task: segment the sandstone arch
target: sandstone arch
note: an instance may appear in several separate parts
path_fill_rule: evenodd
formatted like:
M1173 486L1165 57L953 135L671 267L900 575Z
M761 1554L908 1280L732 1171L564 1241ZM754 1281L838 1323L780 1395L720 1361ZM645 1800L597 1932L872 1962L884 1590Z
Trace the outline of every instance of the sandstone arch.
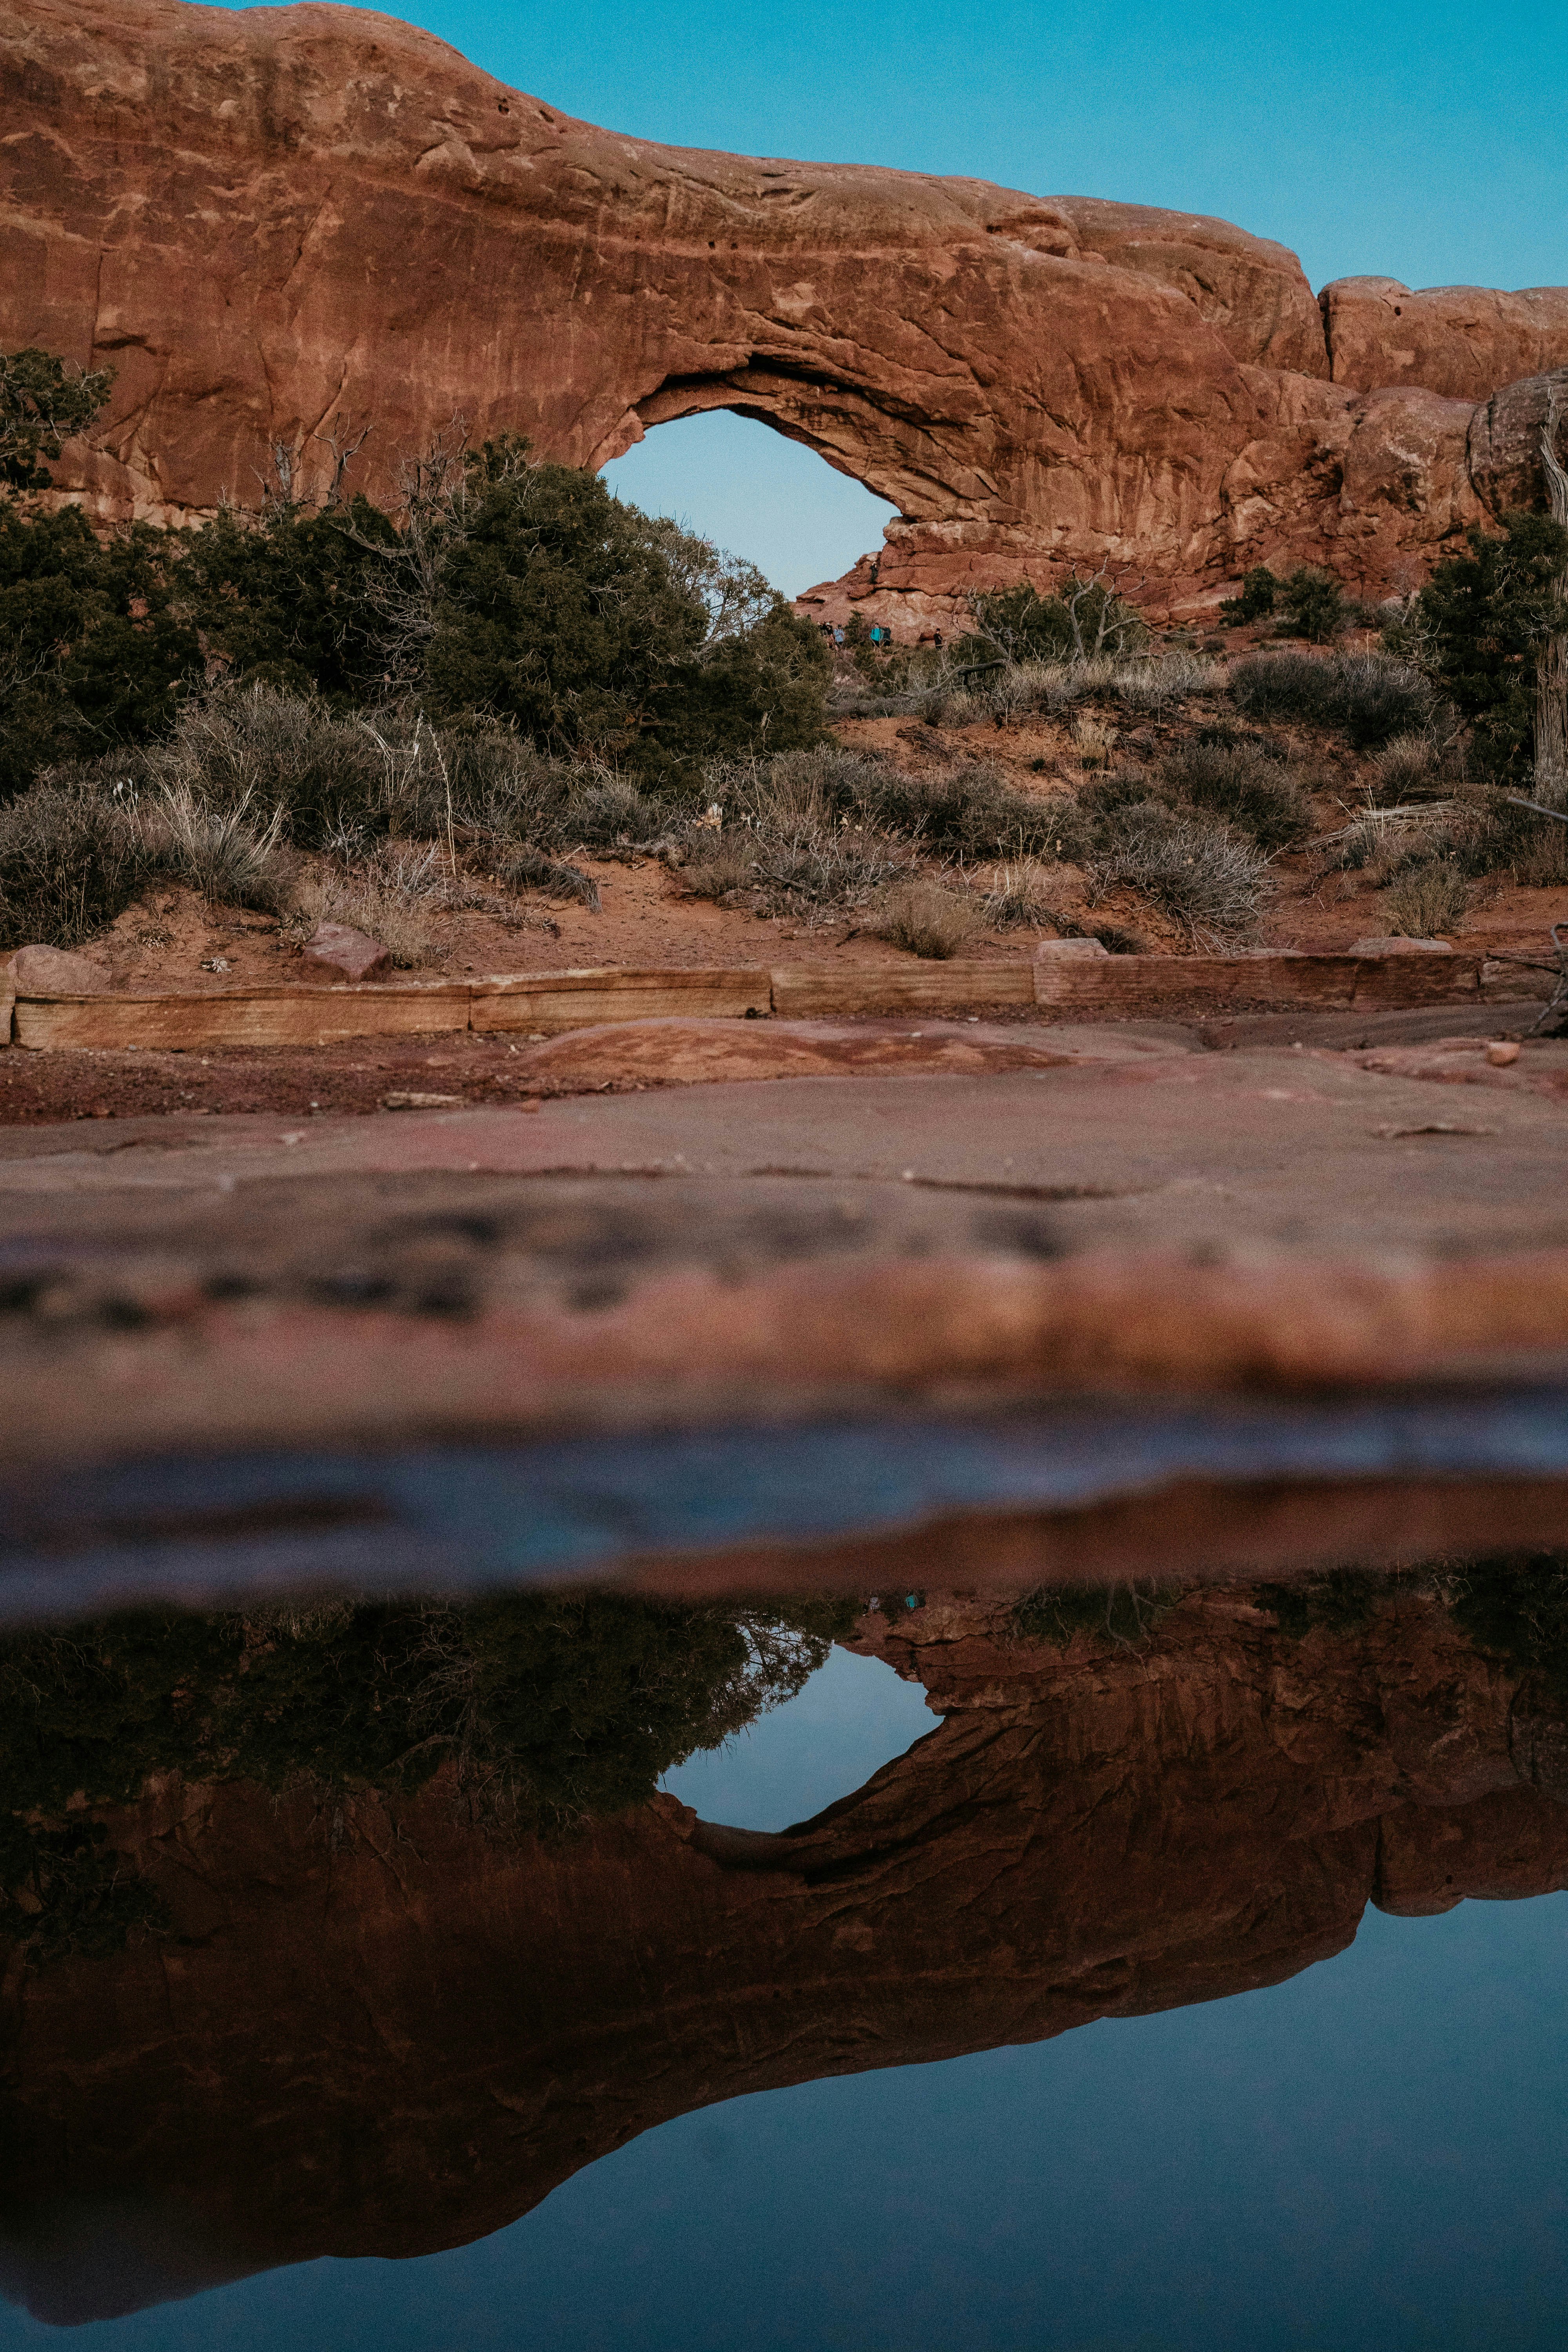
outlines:
M1315 558L1372 588L1407 576L1484 508L1468 466L1475 404L1520 373L1568 364L1568 293L1419 295L1416 335L1390 281L1347 281L1319 308L1293 254L1221 221L1078 197L1038 198L975 181L671 150L572 121L394 19L321 5L229 13L167 0L0 0L0 79L6 127L0 193L0 334L120 370L100 454L79 453L62 485L102 512L170 520L255 497L272 440L328 461L314 436L374 414L363 480L384 490L394 457L463 410L476 431L528 429L543 455L599 467L654 424L705 406L731 406L803 441L897 507L870 611L907 625L945 614L973 586L1109 561L1147 577L1150 602L1203 608L1247 562Z

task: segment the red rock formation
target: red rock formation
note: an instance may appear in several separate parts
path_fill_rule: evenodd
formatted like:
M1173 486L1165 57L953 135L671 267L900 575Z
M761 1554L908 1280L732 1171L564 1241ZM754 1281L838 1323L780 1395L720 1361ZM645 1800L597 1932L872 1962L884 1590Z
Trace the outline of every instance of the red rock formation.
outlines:
M1147 602L1205 604L1248 562L1322 559L1369 587L1415 577L1434 549L1484 509L1465 464L1471 406L1510 378L1563 358L1568 295L1423 296L1419 335L1379 279L1331 289L1331 347L1296 257L1220 221L1074 197L1038 198L972 181L668 150L569 120L393 19L321 5L223 13L166 0L0 0L0 73L7 130L0 215L0 334L120 370L100 455L77 452L63 482L104 512L171 518L257 497L273 444L295 450L307 480L331 468L330 445L374 416L376 429L352 478L384 493L397 459L461 409L478 435L521 427L547 456L599 467L658 422L718 405L762 418L898 506L881 557L814 610L843 611L846 593L904 630L946 618L972 588L1105 562L1148 577Z
M1321 299L1333 382L1364 391L1396 385L1418 385L1436 394L1476 404L1513 380L1568 367L1568 289L1546 287L1510 292L1467 286L1414 290L1389 278L1363 277L1337 280L1324 288Z
M1397 1913L1443 1911L1466 1895L1531 1895L1568 1884L1561 1727L1517 1675L1476 1654L1436 1600L1400 1592L1359 1628L1284 1637L1254 1592L1189 1598L1138 1648L1079 1633L1065 1653L1006 1639L1006 1610L935 1599L895 1630L869 1619L868 1642L924 1681L945 1721L856 1794L779 1838L713 1828L668 1797L563 1843L494 1838L460 1825L445 1786L410 1801L358 1798L327 1820L313 1801L243 1787L161 1787L111 1819L111 1837L165 1898L172 1929L109 1958L68 1959L5 1979L5 2269L14 2286L50 2317L73 2320L248 2269L330 2253L408 2255L469 2241L525 2212L565 2176L669 2116L745 2092L1044 2038L1099 2017L1136 2015L1279 1981L1348 1944L1369 1898ZM129 2289L77 2260L68 2205L100 2201L141 2235L142 2274Z

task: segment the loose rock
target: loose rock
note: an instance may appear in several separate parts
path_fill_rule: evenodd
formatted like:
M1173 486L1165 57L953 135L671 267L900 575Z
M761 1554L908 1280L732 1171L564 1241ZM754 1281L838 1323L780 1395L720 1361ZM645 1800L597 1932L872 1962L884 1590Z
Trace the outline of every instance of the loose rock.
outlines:
M357 982L389 976L392 968L389 951L379 942L349 926L328 922L320 924L302 950L304 963L316 970Z

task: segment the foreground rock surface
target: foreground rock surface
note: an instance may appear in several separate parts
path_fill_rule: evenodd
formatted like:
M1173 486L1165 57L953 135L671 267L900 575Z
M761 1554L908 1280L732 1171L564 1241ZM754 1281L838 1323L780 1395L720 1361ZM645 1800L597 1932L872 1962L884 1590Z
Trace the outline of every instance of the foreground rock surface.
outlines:
M1568 364L1568 294L1447 290L1410 299L1381 279L1330 289L1328 331L1294 254L1214 218L888 171L763 161L662 147L570 120L391 18L323 5L235 13L147 0L5 0L0 47L7 128L0 333L120 369L102 457L74 450L60 480L104 513L176 520L250 496L276 442L296 449L307 483L368 415L377 427L349 480L376 492L459 406L477 436L523 429L544 456L597 467L664 420L717 406L763 418L898 506L884 551L811 609L841 615L848 597L908 635L942 620L973 587L1100 561L1133 562L1161 595L1203 599L1255 560L1326 560L1369 588L1404 576L1486 510L1500 485L1470 465L1477 407L1505 384Z
M1506 1082L1480 1095L1305 1049L1147 1052L993 1075L806 1076L552 1100L532 1115L467 1108L366 1118L194 1118L0 1130L0 1224L20 1286L0 1335L0 1454L14 1465L121 1451L645 1424L933 1398L984 1403L1102 1389L1290 1390L1556 1369L1568 1361L1568 1265L1557 1211L1568 1096L1537 1091L1469 1046L1438 1055Z
M1562 1702L1530 1667L1478 1649L1433 1591L1398 1590L1315 1622L1310 1602L1288 1616L1278 1587L1190 1595L1142 1642L1082 1629L1059 1648L1016 1636L1008 1609L936 1593L900 1624L868 1617L862 1643L924 1684L942 1723L849 1798L776 1837L706 1823L669 1796L549 1841L477 1829L445 1778L418 1796L343 1794L328 1840L314 1795L168 1779L101 1818L125 1873L157 1895L169 1924L104 1957L66 1956L5 1974L0 2099L11 2154L2 2210L8 2291L56 2323L89 2320L269 2265L333 2256L409 2256L473 2241L531 2209L563 2179L670 2116L729 2097L887 2065L922 2063L1274 1984L1347 1947L1369 1902L1405 1916L1568 1885ZM100 2210L123 2217L120 2274L101 2256Z

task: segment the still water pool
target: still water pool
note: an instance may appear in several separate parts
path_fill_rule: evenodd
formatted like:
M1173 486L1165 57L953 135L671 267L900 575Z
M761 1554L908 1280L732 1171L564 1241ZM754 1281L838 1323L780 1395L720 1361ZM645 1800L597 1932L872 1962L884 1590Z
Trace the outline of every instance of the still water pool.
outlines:
M1542 1552L1300 1578L680 1602L605 1592L126 1616L6 1638L1 1760L12 1789L0 2244L0 2352L71 2338L106 2352L1556 2352L1568 2321L1568 1555Z

